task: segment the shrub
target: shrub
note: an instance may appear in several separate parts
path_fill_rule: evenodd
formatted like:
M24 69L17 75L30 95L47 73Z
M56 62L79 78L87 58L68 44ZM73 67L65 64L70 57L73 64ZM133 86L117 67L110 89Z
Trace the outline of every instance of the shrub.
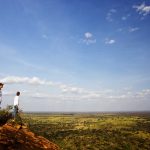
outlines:
M8 120L12 118L12 113L10 111L12 108L12 106L7 106L7 108L5 109L0 110L0 126L5 124Z

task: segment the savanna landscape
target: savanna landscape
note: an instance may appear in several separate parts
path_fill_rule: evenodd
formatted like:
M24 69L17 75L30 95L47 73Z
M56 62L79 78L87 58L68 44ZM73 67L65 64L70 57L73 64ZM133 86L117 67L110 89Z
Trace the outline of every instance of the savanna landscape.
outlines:
M22 114L23 121L27 124L31 131L46 138L60 146L61 150L121 150L146 150L150 149L150 112L125 112L123 113L28 113Z

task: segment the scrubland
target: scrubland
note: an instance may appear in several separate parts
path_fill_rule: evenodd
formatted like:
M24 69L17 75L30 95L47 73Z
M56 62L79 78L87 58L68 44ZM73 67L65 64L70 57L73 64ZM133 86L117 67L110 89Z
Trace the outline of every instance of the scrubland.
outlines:
M150 150L150 112L140 113L72 113L68 114L62 113L52 113L48 114L40 113L30 113L22 114L23 121L28 124L30 130L37 134L37 135L41 135L50 140L54 142L61 147L62 150L120 150Z

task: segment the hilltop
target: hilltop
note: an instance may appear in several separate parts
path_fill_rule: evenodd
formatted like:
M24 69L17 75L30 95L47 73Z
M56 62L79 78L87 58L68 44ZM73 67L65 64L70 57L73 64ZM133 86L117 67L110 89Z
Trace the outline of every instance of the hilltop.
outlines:
M36 150L60 150L60 148L55 144L45 138L44 137L35 135L34 133L29 130L26 126L22 126L22 128L19 124L7 123L1 126L0 127L0 150Z

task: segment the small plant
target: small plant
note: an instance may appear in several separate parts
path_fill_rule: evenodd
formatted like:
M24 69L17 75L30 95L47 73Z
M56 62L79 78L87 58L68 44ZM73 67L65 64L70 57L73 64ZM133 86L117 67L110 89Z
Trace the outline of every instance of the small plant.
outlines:
M10 105L9 105L5 108L7 109L4 109L0 110L0 126L5 124L8 120L12 118L12 114L11 111L13 107Z

